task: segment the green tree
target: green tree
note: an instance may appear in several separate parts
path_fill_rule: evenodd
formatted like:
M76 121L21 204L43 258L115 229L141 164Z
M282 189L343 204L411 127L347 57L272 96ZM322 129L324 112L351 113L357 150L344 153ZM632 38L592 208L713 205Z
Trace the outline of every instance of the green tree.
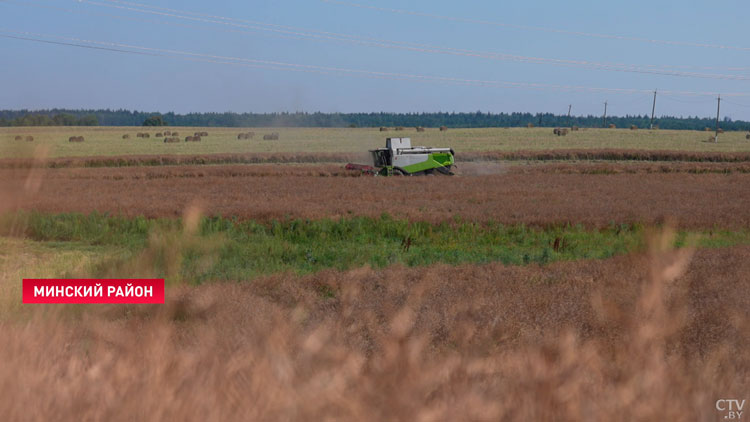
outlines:
M98 120L96 116L92 114L90 114L80 118L77 123L80 126L98 126Z
M55 114L52 119L55 125L60 126L72 126L76 124L76 119L73 115L66 113Z
M162 116L158 115L154 115L156 116L151 116L146 119L143 123L143 126L166 126L167 124L163 121Z

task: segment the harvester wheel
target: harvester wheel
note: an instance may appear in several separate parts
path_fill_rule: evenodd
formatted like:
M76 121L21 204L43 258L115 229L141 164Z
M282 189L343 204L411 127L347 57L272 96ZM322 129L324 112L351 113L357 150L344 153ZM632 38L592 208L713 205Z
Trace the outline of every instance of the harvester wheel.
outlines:
M435 169L441 174L451 176L455 174L449 170L451 169L448 167L439 167Z

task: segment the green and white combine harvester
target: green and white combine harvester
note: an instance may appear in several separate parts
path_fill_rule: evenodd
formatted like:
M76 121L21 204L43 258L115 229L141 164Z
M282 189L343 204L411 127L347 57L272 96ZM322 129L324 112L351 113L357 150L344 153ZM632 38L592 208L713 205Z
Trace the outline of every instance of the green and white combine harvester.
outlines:
M454 175L450 168L455 165L454 151L450 148L438 148L418 146L412 147L410 138L386 138L386 148L370 150L373 158L373 166L349 164L345 168L352 170L356 170L375 175L402 175L406 176L417 175Z

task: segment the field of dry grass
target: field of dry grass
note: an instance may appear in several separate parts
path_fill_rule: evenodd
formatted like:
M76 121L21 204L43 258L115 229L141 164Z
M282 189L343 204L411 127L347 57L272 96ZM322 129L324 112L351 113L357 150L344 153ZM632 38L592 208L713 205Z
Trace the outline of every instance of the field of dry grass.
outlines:
M13 199L4 202L3 206L53 213L98 211L129 216L168 217L180 216L189 203L202 203L207 214L265 221L288 218L313 219L360 215L377 217L384 213L417 221L443 222L459 217L471 221L494 221L509 224L521 223L544 226L570 223L598 227L622 223L652 224L671 218L685 228L747 228L750 224L750 174L739 172L723 174L733 167L722 164L675 164L671 167L637 165L614 167L611 174L601 165L582 166L554 164L510 167L494 165L466 168L467 175L449 178L439 177L392 178L372 177L329 177L349 175L336 166L205 166L45 169L0 170L0 192Z
M413 127L403 131L380 132L378 128L210 128L194 127L154 128L132 127L2 127L0 131L0 154L5 157L21 157L32 155L32 145L49 147L51 157L193 154L246 153L356 153L384 146L385 137L412 137L413 144L451 147L459 153L477 151L513 151L526 150L539 151L555 149L629 149L652 150L710 151L725 152L750 151L750 143L742 132L728 132L720 136L718 143L706 142L710 133L694 131L658 131L618 129L590 129L570 133L565 137L554 136L552 128L513 128L453 129L443 132L431 127L424 132L417 132ZM182 139L200 130L210 133L198 142L163 143L163 138L154 137L156 133L165 130L178 131ZM255 132L255 139L237 140L237 134L249 131ZM262 136L278 131L280 140L264 141ZM17 135L34 137L34 142L15 141ZM68 142L70 136L84 136L85 142ZM149 139L136 138L137 132L147 132L151 135ZM130 135L130 139L121 139L126 134Z
M46 158L42 160L33 157L23 158L0 158L0 167L8 169L38 167L61 168L93 167L184 166L194 165L271 164L316 164L369 163L372 159L368 152L350 153L326 153L290 152L281 153L206 154L202 155L182 154L68 157L64 158ZM527 150L511 151L487 151L463 152L456 155L456 163L475 163L502 162L506 164L529 163L598 161L637 163L656 162L669 164L680 163L736 163L747 164L750 160L750 152L704 152L668 150L581 149L560 149L556 150L532 151ZM43 146L35 150L36 156L49 153Z
M16 229L0 241L0 414L7 420L486 420L722 420L714 405L718 398L746 399L750 387L749 246L673 250L675 236L668 227L647 237L645 250L614 258L522 265L482 264L364 267L346 271L326 269L307 275L281 273L225 282L184 280L168 287L166 305L33 306L20 304L20 279L31 271L39 277L102 275L118 277L173 275L189 252L196 263L221 248L221 237L194 237L198 213L267 223L290 218L317 219L388 214L416 223L470 221L553 227L578 223L594 232L628 223L649 226L666 221L713 236L714 231L745 232L750 226L750 143L730 132L717 144L701 143L704 133L591 130L557 138L546 129L498 129L390 134L368 129L280 129L280 141L237 141L232 135L239 129L210 129L206 142L169 145L154 139L120 139L122 128L26 128L37 137L32 147L11 139L18 128L0 130L0 214L24 210L47 213L96 211L134 217L181 217L182 231L143 234L148 244L134 252L115 242L33 241ZM383 136L411 136L466 152L455 177L365 177L342 170L341 162L358 161L362 150L381 145ZM52 161L42 160L38 144L47 145ZM86 142L68 144L66 136L84 135ZM16 160L32 151L38 155L29 162Z
M648 253L602 261L584 261L525 267L497 265L416 268L392 267L379 271L364 268L347 272L328 271L300 278L279 275L241 284L228 283L169 288L166 306L29 306L0 320L3 345L0 349L0 413L9 420L306 420L719 420L714 401L726 397L744 398L750 386L750 330L746 311L750 306L747 282L749 247L714 250L669 250L669 232L652 237Z

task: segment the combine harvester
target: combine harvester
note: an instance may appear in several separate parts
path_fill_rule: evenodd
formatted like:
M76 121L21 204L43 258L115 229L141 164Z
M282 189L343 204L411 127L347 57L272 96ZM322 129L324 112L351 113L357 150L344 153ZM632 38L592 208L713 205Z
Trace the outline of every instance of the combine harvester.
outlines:
M348 163L345 169L359 171L369 174L389 176L394 175L453 175L450 168L455 165L454 152L452 148L439 148L416 146L412 148L410 138L386 138L386 147L369 151L373 157L373 166Z

